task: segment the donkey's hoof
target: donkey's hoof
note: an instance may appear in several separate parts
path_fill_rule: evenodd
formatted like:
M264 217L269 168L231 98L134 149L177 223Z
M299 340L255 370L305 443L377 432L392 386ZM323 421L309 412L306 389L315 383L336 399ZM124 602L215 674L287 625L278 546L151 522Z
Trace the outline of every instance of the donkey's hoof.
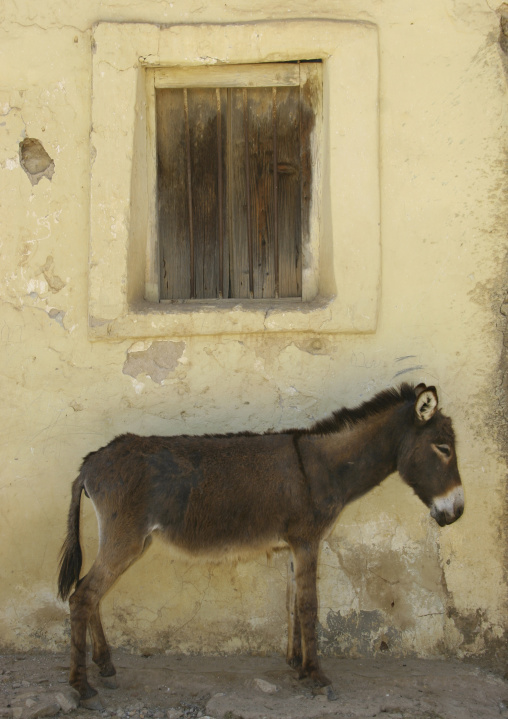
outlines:
M331 684L331 680L323 673L318 669L312 669L301 667L298 673L298 679L301 680L306 679L310 679L314 686L318 688L322 688L326 687Z
M105 709L105 708L98 694L94 694L96 695L86 698L80 699L80 705L84 708L92 710L101 711Z
M338 701L338 697L335 692L331 684L318 688L315 693L317 694L326 696L329 702L333 702Z
M108 676L104 676L100 675L100 679L102 686L103 686L108 689L114 690L118 688L118 683L117 679L115 675Z

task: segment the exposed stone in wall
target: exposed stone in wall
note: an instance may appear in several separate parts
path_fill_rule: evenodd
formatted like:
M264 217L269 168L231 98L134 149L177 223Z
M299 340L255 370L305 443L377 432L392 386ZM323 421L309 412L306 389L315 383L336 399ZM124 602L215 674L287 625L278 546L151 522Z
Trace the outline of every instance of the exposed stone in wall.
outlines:
M40 141L34 138L25 138L20 144L20 163L32 184L35 185L44 177L51 181L55 170L55 164L44 148Z

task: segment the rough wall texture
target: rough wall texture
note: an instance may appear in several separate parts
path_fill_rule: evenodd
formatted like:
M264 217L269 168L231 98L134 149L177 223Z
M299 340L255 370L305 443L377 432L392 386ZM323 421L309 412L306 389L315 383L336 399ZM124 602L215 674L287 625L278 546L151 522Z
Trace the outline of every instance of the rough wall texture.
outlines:
M480 0L429 0L424 4L366 2L290 1L276 10L267 2L197 2L77 3L4 0L0 9L0 201L3 210L0 249L1 424L0 467L0 646L15 649L62 647L68 642L67 608L55 598L56 558L64 533L70 486L82 456L124 431L165 434L277 429L308 424L344 404L356 404L388 385L407 380L437 383L444 410L455 419L467 508L458 524L441 530L397 476L346 510L322 551L320 569L320 635L322 652L359 654L380 651L502 658L506 620L506 469L507 453L506 266L506 58L500 46L499 15ZM87 330L87 283L90 187L91 32L97 21L176 23L237 22L305 17L368 21L378 26L380 42L380 131L382 264L381 307L377 331L372 334L304 334L191 337L156 341L89 341ZM285 641L285 553L232 566L188 563L155 543L145 558L121 578L104 603L103 614L112 644L177 651L280 651ZM82 535L87 565L93 560L96 544L95 516L85 501Z

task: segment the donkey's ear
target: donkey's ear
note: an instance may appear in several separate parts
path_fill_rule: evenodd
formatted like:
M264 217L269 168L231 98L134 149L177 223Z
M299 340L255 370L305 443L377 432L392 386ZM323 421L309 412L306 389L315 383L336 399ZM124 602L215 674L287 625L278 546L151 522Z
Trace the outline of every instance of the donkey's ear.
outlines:
M417 394L417 398L415 406L415 412L418 419L423 423L427 422L436 412L438 404L438 398L435 386L425 387L418 395L418 391L421 386L420 384L416 389Z
M420 383L414 389L416 397L418 397L426 388L426 387L425 383Z

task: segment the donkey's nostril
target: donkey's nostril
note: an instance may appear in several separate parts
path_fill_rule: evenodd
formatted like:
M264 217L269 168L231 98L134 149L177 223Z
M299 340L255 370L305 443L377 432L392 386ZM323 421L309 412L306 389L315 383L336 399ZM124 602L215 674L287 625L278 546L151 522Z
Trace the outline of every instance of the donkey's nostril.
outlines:
M447 494L436 497L431 503L431 515L442 527L446 524L451 524L462 516L464 509L464 496L462 486L457 486Z
M435 518L438 524L442 527L446 526L447 522L447 518L444 512L439 512Z

